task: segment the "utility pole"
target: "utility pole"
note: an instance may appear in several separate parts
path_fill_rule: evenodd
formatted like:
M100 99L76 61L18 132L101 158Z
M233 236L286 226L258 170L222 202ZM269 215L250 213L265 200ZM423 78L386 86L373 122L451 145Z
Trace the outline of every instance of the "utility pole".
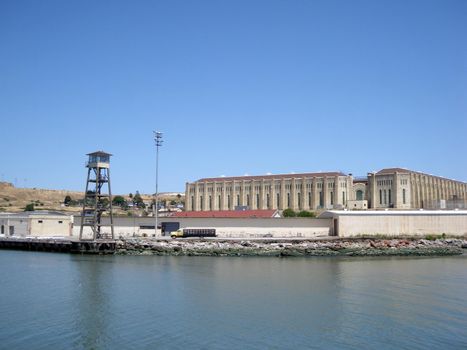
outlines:
M156 149L156 183L155 204L155 210L154 214L155 218L155 236L157 236L158 224L158 171L159 151L159 147L161 147L163 142L162 137L163 133L158 131L154 131L154 137Z

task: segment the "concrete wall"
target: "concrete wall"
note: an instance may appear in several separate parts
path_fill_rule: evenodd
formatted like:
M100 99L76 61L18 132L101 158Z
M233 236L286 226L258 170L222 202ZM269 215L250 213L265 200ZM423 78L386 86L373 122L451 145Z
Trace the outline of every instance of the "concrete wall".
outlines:
M349 200L347 203L347 208L351 210L364 210L368 209L368 201L366 200Z
M271 235L273 237L307 237L326 236L332 233L332 219L286 218L269 218L265 219L253 218L242 218L238 219L228 218L160 218L158 223L169 222L178 222L181 228L215 228L218 237L233 238L257 238ZM128 237L135 236L153 236L155 232L154 228L150 229L141 228L141 226L155 226L154 218L142 217L131 218L123 217L116 217L114 220L114 232L116 239L120 236ZM73 232L74 236L78 237L80 228L80 218L75 216L75 224ZM104 232L110 232L109 228L105 227ZM161 235L160 230L158 230L157 236ZM85 230L91 229L85 226ZM108 223L107 218L103 221Z
M337 231L339 236L346 237L365 235L425 235L434 234L438 235L443 234L455 236L467 236L467 212L446 211L437 213L429 212L417 212L415 211L411 213L385 212L376 213L372 212L367 213L337 214L333 215L337 220Z
M6 237L10 236L12 233L12 236L23 237L28 235L29 231L28 218L13 217L0 217L0 228L2 229L3 233Z
M56 236L62 236L64 237L72 235L72 222L70 217L58 217L50 218L47 217L43 218L30 218L30 231L29 235L38 237L45 236L49 237Z

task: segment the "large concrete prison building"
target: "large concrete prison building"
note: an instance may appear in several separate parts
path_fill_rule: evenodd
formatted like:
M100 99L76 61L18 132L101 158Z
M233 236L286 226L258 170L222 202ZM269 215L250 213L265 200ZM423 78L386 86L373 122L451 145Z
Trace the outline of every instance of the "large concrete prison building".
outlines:
M234 210L239 207L246 207L254 210L274 209L283 210L289 208L296 210L339 209L343 208L354 209L365 209L369 208L380 209L390 208L405 209L418 209L422 208L443 209L465 208L467 197L467 183L400 168L388 168L375 173L370 173L364 178L355 178L350 174L338 172L291 174L231 177L205 178L186 184L186 211L201 211Z

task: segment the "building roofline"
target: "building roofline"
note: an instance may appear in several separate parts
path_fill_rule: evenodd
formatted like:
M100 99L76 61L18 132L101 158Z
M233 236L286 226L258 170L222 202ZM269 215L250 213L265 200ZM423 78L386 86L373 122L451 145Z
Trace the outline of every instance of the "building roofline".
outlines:
M396 216L400 215L405 216L409 216L442 215L467 215L467 210L426 210L421 209L417 210L354 210L332 210L326 211L320 214L318 218L329 218L337 216Z
M301 178L306 177L322 177L345 176L349 176L342 172L335 172L323 172L307 173L285 174L278 174L258 175L254 175L250 176L250 175L241 176L223 177L204 178L194 181L197 182L204 182L227 181L237 181L250 180L273 179Z
M421 172L420 171L416 171L404 168L385 168L373 174L378 175L388 175L396 173L396 172L402 174L415 174L433 177L434 178L451 181L463 184L467 184L467 182L462 181L449 178Z

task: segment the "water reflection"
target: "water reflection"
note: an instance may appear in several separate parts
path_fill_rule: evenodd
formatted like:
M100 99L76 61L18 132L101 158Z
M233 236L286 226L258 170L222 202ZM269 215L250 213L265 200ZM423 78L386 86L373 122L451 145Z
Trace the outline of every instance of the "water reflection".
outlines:
M109 327L109 320L114 317L111 304L112 303L113 271L99 256L72 256L71 260L74 270L76 286L73 297L76 305L72 314L74 327L79 331L76 340L78 347L86 349L102 349L108 344L112 333Z
M467 348L467 257L416 259L391 258L253 258L87 256L33 253L0 252L0 264L8 274L4 274L0 291L0 338L5 348L127 349L244 348L254 349L275 348L371 349L376 348Z

